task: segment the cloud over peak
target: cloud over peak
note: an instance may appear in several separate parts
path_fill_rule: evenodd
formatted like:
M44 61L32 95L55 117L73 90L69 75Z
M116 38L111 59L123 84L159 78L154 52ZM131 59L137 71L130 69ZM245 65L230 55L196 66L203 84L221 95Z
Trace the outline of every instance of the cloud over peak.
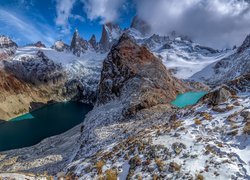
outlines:
M123 4L125 0L81 0L84 5L84 9L87 15L90 20L96 20L100 19L101 23L104 23L117 21L120 15L119 10L121 10Z
M218 48L227 47L240 43L250 31L250 8L249 3L243 0L187 0L183 1L169 0L159 0L155 1L147 0L136 0L137 15L149 24L150 24L154 33L158 33L166 35L170 32L174 30L180 34L186 35L199 42L206 45L213 46Z

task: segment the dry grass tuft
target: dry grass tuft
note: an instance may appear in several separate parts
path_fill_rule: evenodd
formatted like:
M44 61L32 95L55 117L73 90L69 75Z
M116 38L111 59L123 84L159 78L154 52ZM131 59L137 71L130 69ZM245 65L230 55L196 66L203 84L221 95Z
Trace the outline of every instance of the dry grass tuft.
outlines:
M97 170L98 175L101 175L102 173L102 169L105 164L103 161L98 161L95 166Z

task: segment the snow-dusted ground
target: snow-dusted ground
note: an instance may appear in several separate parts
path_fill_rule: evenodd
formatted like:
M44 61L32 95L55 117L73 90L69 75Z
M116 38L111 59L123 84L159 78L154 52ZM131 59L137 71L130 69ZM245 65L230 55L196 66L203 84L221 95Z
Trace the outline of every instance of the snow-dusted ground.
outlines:
M197 178L226 180L229 179L250 179L250 159L249 155L250 149L250 135L244 134L243 129L247 121L241 115L242 112L250 112L250 93L244 94L240 94L238 98L231 99L215 108L211 108L205 104L199 104L193 107L179 111L177 119L169 122L169 114L165 113L159 118L148 121L141 126L137 122L133 123L126 123L114 124L101 128L100 132L94 132L97 134L113 134L109 138L117 137L117 141L114 140L107 144L96 154L88 158L74 162L78 168L75 169L77 174L83 179L96 179L107 176L110 170L121 180L128 178L135 179L141 178L144 179L151 179L159 177L163 179L193 179ZM129 130L136 132L126 136L123 140L119 140L119 132L121 128L128 131ZM96 167L98 162L102 164L101 169L101 173L97 171ZM120 128L118 132L116 128Z

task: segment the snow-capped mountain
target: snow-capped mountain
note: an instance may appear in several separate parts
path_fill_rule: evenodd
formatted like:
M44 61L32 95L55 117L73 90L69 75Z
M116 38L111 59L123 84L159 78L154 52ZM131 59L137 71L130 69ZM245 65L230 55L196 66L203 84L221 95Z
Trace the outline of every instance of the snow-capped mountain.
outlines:
M18 46L17 45L17 44L8 37L3 35L0 35L0 60L8 59L11 56L15 53Z
M73 35L71 42L70 49L72 52L74 54L79 57L81 54L82 53L83 53L88 50L89 46L88 47L88 42L82 38L81 38L77 29L76 29Z
M106 52L110 50L111 46L118 40L122 33L122 32L121 28L117 25L112 23L106 23L108 24L104 24L102 30L102 35L100 41L100 47L103 51L107 51Z
M232 54L226 57L221 59L220 61L213 63L210 65L206 67L199 72L195 74L190 78L193 80L200 81L209 84L217 84L224 83L237 77L248 73L250 72L250 35L248 35L241 46Z

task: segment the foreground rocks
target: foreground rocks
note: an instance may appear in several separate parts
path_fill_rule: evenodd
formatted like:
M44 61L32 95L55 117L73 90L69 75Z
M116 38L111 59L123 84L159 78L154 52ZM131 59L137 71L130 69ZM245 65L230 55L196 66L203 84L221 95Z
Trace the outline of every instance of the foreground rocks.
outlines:
M210 105L211 105L215 106L227 101L230 98L234 95L236 95L236 92L228 87L227 86L223 86L218 88L217 89L212 91L213 92L210 92L204 96L201 100L202 101L208 103Z

